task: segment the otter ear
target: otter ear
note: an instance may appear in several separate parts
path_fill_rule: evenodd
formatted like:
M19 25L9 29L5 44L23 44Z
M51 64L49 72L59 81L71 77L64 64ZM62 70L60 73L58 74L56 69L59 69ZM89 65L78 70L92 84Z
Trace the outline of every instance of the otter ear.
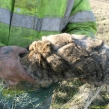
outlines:
M36 52L40 52L41 49L43 45L43 42L41 41L34 41L29 47L30 52L32 50L34 50Z
M47 41L44 41L41 51L41 53L45 59L47 57L51 54L51 43Z
M43 52L48 53L46 52L51 52L51 46L50 42L46 41L45 43L44 41L44 45L42 49Z

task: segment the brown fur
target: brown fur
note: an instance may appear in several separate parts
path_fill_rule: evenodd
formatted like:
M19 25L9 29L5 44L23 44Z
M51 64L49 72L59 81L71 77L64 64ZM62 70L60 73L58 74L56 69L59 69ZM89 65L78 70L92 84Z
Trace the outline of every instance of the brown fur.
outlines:
M21 59L21 62L24 67L31 76L36 80L38 85L40 85L44 87L49 85L54 82L60 81L66 79L64 80L75 78L79 78L88 82L88 83L95 84L102 84L104 81L104 75L105 75L107 71L107 67L105 66L107 61L103 59L105 55L106 59L109 57L106 57L107 53L106 50L104 53L105 48L102 41L100 40L88 38L84 36L79 35L79 36L72 35L64 33L64 34L51 35L46 37L42 37L42 40L40 41L35 41L31 44L29 48L30 52L27 56Z

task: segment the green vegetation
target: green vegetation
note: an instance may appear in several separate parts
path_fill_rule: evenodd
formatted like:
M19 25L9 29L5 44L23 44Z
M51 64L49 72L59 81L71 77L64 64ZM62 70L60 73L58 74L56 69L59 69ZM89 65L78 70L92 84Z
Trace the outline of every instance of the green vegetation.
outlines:
M55 89L52 102L51 107L51 109L59 109L64 105L72 98L73 98L73 97L77 92L78 94L79 87L83 85L84 84L80 81L75 79L74 80L68 81L64 81L59 83L59 86Z

